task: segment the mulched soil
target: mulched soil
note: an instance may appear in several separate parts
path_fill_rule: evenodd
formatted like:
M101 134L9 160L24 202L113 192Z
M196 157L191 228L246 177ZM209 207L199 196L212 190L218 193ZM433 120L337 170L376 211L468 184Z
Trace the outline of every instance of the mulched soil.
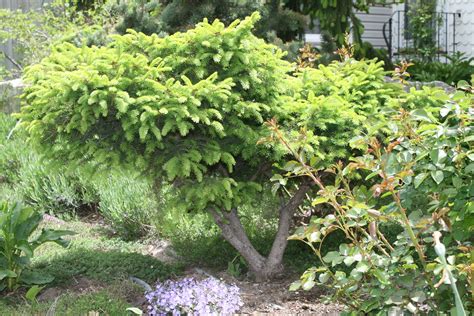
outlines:
M321 297L324 293L321 289L315 288L310 291L303 291L291 292L288 290L290 285L294 280L298 279L298 275L287 276L278 280L262 283L257 283L247 279L239 280L231 276L225 272L220 272L208 273L199 268L191 268L184 274L188 277L202 278L208 276L212 276L222 280L229 284L235 284L240 288L242 298L244 305L238 313L242 315L338 315L343 310L344 306L336 304L322 304Z

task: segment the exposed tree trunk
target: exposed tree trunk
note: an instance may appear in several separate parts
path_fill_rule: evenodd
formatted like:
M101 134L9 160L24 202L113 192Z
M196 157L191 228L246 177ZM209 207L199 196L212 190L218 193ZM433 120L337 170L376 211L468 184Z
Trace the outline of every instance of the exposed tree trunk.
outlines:
M266 258L258 252L251 243L238 216L236 208L229 212L223 211L209 210L216 223L220 228L223 236L239 253L247 262L251 273L253 274L257 281L263 281L274 277L283 271L283 257L288 241L289 231L293 215L305 198L310 186L303 183L286 204L281 207L279 211L279 226L269 254Z

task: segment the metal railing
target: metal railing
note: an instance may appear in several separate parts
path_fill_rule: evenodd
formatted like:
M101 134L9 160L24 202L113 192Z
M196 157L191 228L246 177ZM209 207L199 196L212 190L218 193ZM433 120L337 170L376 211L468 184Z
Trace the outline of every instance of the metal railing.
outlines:
M383 36L388 49L390 59L413 59L422 55L422 47L417 47L416 34L412 34L409 26L410 20L406 12L407 11L399 10L393 13L391 17L383 26ZM443 12L434 12L433 16L432 31L433 36L432 41L435 50L434 55L438 60L451 54L456 52L456 23L457 13Z

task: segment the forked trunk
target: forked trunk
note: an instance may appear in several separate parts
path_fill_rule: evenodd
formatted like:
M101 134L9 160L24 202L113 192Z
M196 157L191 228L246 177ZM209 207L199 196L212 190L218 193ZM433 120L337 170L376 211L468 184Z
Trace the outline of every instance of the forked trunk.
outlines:
M236 208L228 212L218 212L214 210L209 210L216 223L220 228L224 239L232 245L246 261L251 272L257 281L262 281L273 278L283 272L283 256L287 245L291 220L298 206L303 202L305 195L309 189L309 185L301 185L292 198L283 206L279 209L279 226L269 254L266 258L256 250L251 243L238 216Z

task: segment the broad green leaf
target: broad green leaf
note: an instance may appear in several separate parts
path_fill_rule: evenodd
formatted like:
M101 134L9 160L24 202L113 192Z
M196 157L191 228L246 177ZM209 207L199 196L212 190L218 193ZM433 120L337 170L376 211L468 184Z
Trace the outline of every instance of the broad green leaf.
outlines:
M424 292L422 291L416 291L410 294L410 296L411 300L417 303L422 303L426 300L426 296Z
M0 270L0 280L4 280L3 279L8 277L9 278L15 277L18 275L15 272L10 270L4 269L5 270Z
M369 263L368 263L365 261L360 261L356 266L355 270L358 272L363 273L369 271L370 267Z
M439 164L443 162L446 158L447 156L446 152L442 149L435 149L430 152L430 156L433 163L435 164Z
M306 281L302 284L302 289L307 291L308 290L312 289L316 283L315 284L314 280L310 279Z
M318 278L319 282L323 284L327 282L329 280L330 276L329 272L324 272L326 273L321 273Z
M418 121L421 121L432 122L431 116L423 109L417 109L413 111L412 110L411 114L414 119Z
M323 258L323 260L328 263L331 263L333 267L334 266L341 263L343 261L343 257L341 256L340 256L339 252L335 251L329 251Z
M444 175L443 171L439 170L434 170L436 171L431 171L431 173L430 173L433 180L438 184L439 184L443 181L444 177Z
M34 285L26 292L25 297L30 303L32 303L36 301L36 298L39 293L44 287L44 286L41 287L37 285Z
M293 282L290 286L289 291L296 291L300 289L301 287L301 281L297 281Z
M21 277L21 281L26 284L37 285L45 284L50 283L54 280L54 277L43 272L39 272L28 270L26 270L22 272Z
M413 181L415 188L418 188L422 183L428 176L428 174L426 173L421 173L416 176L415 175L414 182Z
M312 202L312 206L314 206L325 203L329 200L328 199L327 197L319 197L315 199Z

